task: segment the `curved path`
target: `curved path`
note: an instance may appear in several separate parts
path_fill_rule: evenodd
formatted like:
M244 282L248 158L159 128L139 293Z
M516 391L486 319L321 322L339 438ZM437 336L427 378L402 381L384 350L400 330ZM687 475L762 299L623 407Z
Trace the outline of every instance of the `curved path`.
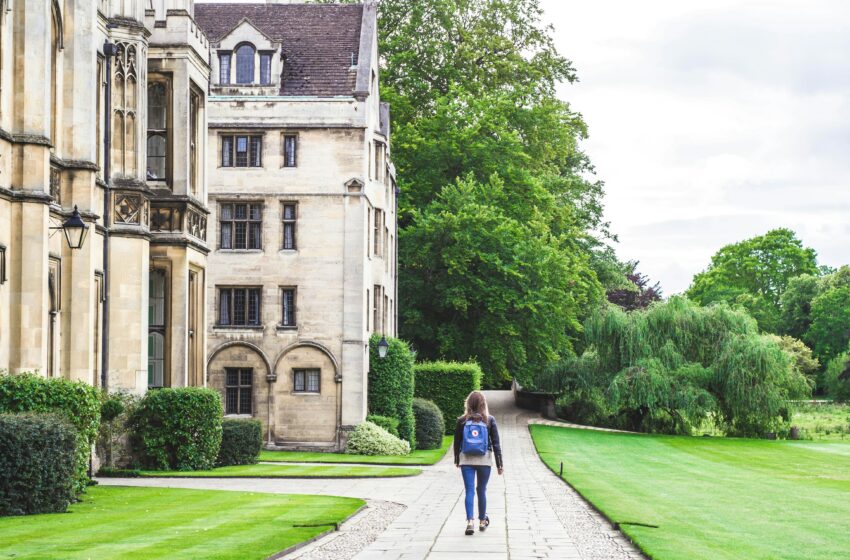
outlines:
M546 558L594 560L622 560L644 558L627 540L543 464L534 449L526 424L538 415L515 408L511 393L507 391L487 392L491 413L498 419L503 448L505 475L491 477L488 494L488 510L492 523L487 532L468 537L463 534L465 523L462 482L450 454L415 478L326 480L294 479L99 479L100 484L134 485L305 494L319 494L365 498L375 504L390 502L405 508L376 539L351 538L351 546L330 546L321 540L291 556L301 558L355 558L359 560L454 559L465 553L475 553L476 560ZM362 532L357 523L367 525L366 521L355 518L348 529L353 535ZM395 506L389 510L394 517L402 508Z

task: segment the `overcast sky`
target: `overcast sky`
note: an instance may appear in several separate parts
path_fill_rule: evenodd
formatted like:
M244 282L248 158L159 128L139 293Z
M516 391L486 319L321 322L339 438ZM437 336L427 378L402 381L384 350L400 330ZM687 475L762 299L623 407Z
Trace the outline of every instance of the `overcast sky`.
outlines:
M661 283L666 296L686 289L693 275L706 267L712 254L722 246L781 226L795 230L806 245L816 248L821 263L834 266L850 262L850 4L842 0L666 0L577 2L560 0L541 0L548 20L555 26L558 49L575 64L581 82L561 88L561 96L586 118L591 136L584 146L606 186L606 215L620 239L617 250L621 258L641 260L640 270Z

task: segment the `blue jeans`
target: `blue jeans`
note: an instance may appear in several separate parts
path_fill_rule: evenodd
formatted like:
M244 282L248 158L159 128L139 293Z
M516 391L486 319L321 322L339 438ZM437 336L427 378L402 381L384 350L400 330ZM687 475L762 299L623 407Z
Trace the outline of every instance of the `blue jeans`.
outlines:
M482 520L486 518L486 491L491 472L491 466L482 466L462 465L461 468L466 493L465 498L465 506L467 519L474 519L474 501L476 490L475 480L477 474L477 490L479 519Z

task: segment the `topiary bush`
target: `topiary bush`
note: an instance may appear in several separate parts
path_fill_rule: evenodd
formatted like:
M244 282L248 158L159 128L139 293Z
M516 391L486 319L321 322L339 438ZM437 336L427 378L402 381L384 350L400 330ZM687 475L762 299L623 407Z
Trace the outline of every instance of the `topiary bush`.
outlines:
M103 393L101 408L101 421L97 441L97 452L103 463L103 467L114 468L117 464L126 468L132 461L132 451L130 447L129 427L128 423L140 401L139 397L128 393L117 392L110 394Z
M154 470L205 470L213 467L217 459L222 439L222 420L223 412L220 394L212 389L190 387L186 388L166 388L149 391L141 401L130 422L133 445L144 467Z
M75 497L76 469L76 454L79 434L66 417L56 414L26 414L0 414L0 515L20 515L64 512Z
M262 426L260 420L246 419L225 419L222 423L222 435L221 446L218 454L217 465L221 466L236 465L257 464L262 445Z
M381 336L375 333L370 340L370 368L368 382L368 406L371 414L393 417L399 421L398 432L400 438L408 442L415 449L415 420L412 408L414 393L413 356L407 343L396 338L388 338L389 346L386 358L380 358L376 349Z
M396 419L388 416L372 415L368 415L365 420L383 428L395 437L399 437L398 428L400 422Z
M464 413L464 402L470 392L480 390L483 374L478 364L473 362L465 363L437 361L417 363L414 367L415 377L415 396L433 401L443 413L445 424L446 433L454 433L454 420Z
M22 412L55 413L64 417L75 427L77 435L76 466L74 481L74 492L81 493L89 483L88 468L91 448L97 438L100 421L100 410L101 402L99 390L82 382L74 382L60 378L46 378L30 373L13 375L0 374L0 413L18 413Z
M413 409L415 418L416 430L416 440L418 449L437 449L441 447L443 436L446 430L443 414L434 402L420 398L413 399Z
M410 453L411 448L408 442L392 435L382 428L370 422L366 421L356 426L349 436L345 452L349 454L370 455L406 455Z

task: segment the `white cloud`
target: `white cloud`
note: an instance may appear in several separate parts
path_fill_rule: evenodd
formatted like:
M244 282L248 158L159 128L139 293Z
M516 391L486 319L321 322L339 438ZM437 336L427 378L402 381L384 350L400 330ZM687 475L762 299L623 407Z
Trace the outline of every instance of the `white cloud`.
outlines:
M668 295L684 290L720 246L778 227L790 227L819 252L821 262L835 266L850 261L845 245L850 237L850 81L850 4L839 0L759 0L619 1L573 2L542 0L547 19L555 26L558 49L575 63L581 82L561 88L560 94L585 116L592 136L584 145L606 187L606 213L621 241L617 251L623 259L641 259L641 270L660 282Z

